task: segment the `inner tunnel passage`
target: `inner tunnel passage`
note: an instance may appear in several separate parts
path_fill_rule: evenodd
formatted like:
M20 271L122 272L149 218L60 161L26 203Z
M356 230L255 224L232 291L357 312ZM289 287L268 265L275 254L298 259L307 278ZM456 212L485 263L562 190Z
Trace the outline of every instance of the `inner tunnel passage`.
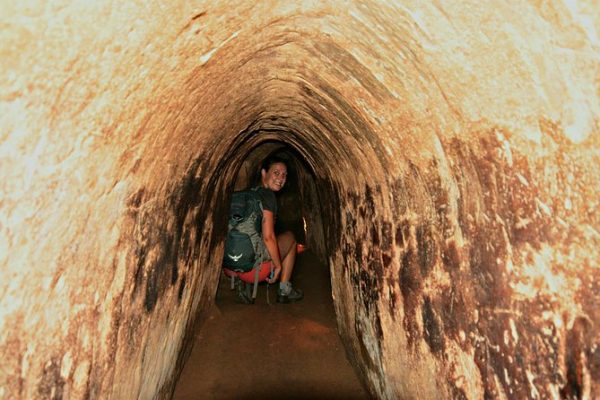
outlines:
M328 266L337 328L347 355L370 396L385 399L600 398L600 221L598 36L600 16L597 0L493 2L339 1L195 1L143 2L3 1L0 10L0 359L0 399L169 399L192 346L215 303L220 276L226 204L244 163L259 147L269 152L283 145L307 172L306 210L307 244L319 265Z
M306 296L301 303L284 306L273 304L277 284L271 286L271 294L265 282L259 285L257 302L250 307L240 303L225 274L221 276L213 310L199 332L189 359L184 367L175 390L174 399L195 399L203 397L214 399L249 398L294 398L369 399L346 356L336 326L332 297L329 270L326 261L320 204L327 199L319 199L313 174L297 152L278 142L266 142L251 151L241 164L233 190L244 190L260 184L259 164L265 157L274 156L284 159L288 167L287 183L278 194L278 231L292 231L303 250L297 257L293 277L294 286L302 288Z

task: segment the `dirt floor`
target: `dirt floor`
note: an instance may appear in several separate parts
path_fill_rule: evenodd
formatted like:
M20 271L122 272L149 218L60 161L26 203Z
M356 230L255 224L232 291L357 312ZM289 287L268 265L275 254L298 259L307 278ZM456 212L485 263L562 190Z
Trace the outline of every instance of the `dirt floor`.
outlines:
M214 309L196 335L194 347L177 384L174 396L174 400L196 399L369 399L348 360L337 331L332 301L328 267L319 264L311 252L304 252L298 256L293 280L295 285L304 290L305 299L297 304L276 304L276 285L271 285L269 292L271 305L267 304L267 284L260 284L256 304L248 305L236 303L235 292L229 291L229 282L225 276L221 280Z

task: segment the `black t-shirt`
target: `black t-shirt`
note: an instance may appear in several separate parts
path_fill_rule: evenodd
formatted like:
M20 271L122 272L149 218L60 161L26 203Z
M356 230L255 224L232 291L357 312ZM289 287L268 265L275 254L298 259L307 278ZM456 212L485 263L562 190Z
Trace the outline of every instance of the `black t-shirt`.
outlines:
M262 187L258 187L257 191L260 197L263 209L270 211L276 216L277 214L277 202L275 194L272 190Z
M258 187L257 191L259 195L263 209L270 211L274 214L274 230L276 234L281 233L283 228L277 216L278 208L277 201L275 193L271 190L263 187ZM262 225L260 230L262 233Z

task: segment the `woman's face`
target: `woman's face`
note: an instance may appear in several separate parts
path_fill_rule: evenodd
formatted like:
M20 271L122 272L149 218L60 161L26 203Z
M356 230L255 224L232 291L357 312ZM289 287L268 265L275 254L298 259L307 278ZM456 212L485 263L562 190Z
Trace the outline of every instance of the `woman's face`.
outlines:
M261 171L263 187L270 189L275 192L276 192L282 189L286 181L287 175L287 169L284 163L275 163L270 166L268 172L263 169Z

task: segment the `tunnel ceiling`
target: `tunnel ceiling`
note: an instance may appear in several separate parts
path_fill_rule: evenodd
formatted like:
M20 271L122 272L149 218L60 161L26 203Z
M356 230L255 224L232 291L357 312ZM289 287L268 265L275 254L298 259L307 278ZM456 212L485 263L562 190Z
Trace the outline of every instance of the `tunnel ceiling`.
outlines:
M314 172L314 185L321 201L323 236L329 259L338 325L350 358L372 395L382 398L596 398L600 396L599 175L599 52L600 10L594 1L523 1L509 4L418 2L232 2L174 1L166 3L5 1L0 10L0 119L1 189L0 206L0 398L168 398L187 353L195 322L200 323L213 301L222 254L226 203L241 164L255 147L274 140L296 149Z

